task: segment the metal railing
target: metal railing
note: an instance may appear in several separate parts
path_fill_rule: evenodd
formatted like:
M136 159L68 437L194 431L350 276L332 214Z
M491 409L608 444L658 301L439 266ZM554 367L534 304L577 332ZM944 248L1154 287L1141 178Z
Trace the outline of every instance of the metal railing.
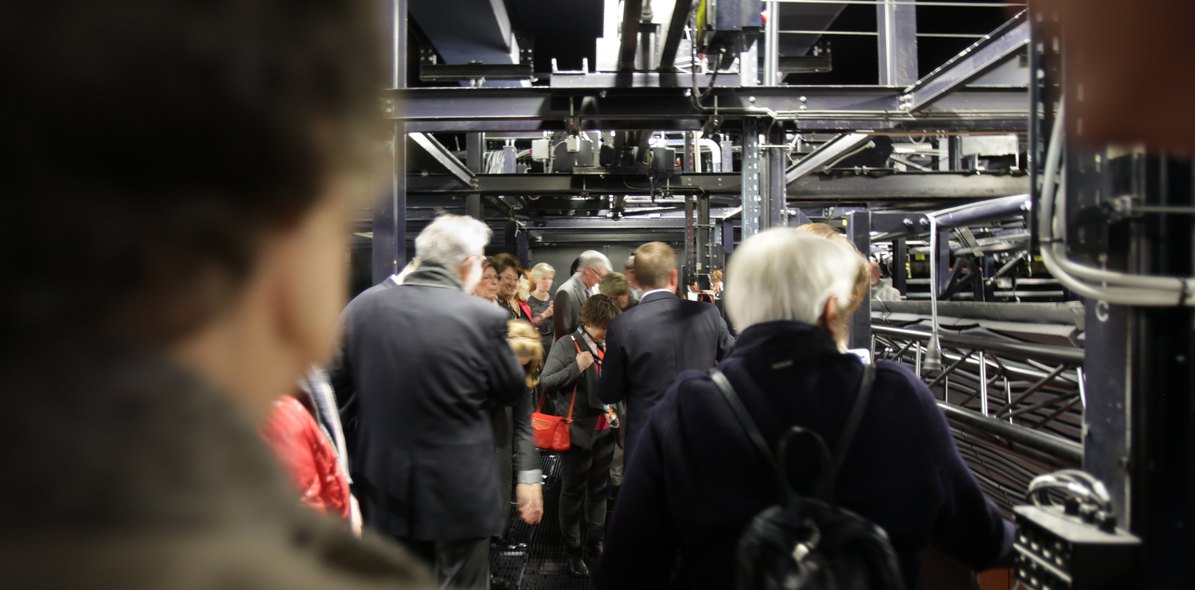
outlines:
M943 370L927 375L921 365L930 336L929 332L873 323L873 348L877 359L905 363L925 381L949 421L959 450L987 493L1006 511L1023 500L1023 493L1032 477L1064 467L1075 467L1082 464L1082 427L1085 402L1083 384L1083 351L1077 348L1021 342L945 331L938 333L943 353Z

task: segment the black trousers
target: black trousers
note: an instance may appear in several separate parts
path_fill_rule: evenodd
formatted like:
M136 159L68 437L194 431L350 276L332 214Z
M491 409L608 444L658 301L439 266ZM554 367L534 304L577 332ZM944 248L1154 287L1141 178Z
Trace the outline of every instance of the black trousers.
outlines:
M441 589L466 590L490 590L490 538L481 539L442 541L419 541L408 539L398 539L413 555L422 560L433 570Z
M561 476L562 484L559 510L561 528L567 550L573 554L579 554L581 549L581 528L583 516L587 526L587 539L591 547L599 543L604 539L607 504L607 493L615 443L614 431L608 429L594 434L593 444L591 448L574 447L562 454Z

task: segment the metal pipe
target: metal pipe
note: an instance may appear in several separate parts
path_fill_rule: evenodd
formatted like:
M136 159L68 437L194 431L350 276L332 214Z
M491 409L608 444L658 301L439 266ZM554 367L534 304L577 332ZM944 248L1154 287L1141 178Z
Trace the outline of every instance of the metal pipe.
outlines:
M952 228L1012 215L1030 209L1030 195L1024 194L987 200L930 213L927 215L941 228Z
M764 49L765 53L763 82L764 86L779 86L779 2L771 0L766 2L767 18L765 25L765 44Z
M983 416L971 411L944 404L938 403L939 407L950 421L976 429L989 434L1002 437L1014 442L1058 458L1081 464L1083 457L1083 449L1081 445L1052 436Z

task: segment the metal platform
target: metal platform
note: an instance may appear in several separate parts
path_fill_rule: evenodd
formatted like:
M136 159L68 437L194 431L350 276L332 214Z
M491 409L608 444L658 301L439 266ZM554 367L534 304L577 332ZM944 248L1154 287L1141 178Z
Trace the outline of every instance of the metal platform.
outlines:
M560 530L558 509L560 492L560 457L555 454L543 454L541 458L544 477L544 516L540 524L533 526L525 524L518 516L516 509L512 505L511 529L508 536L520 545L514 548L508 548L495 545L491 547L491 570L493 575L505 578L514 590L587 590L591 584L588 579L573 578L566 571L564 541Z

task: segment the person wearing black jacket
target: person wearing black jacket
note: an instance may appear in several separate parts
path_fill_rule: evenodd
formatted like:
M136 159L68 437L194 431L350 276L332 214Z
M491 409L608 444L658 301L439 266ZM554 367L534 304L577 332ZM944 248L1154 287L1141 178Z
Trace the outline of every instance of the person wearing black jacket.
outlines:
M607 491L615 446L615 435L606 406L597 396L597 385L604 361L606 329L610 321L619 315L620 310L609 296L598 294L587 300L581 309L581 327L554 343L543 371L542 380L544 395L556 395L556 409L562 415L571 417L570 434L571 448L562 454L562 476L560 506L560 524L566 547L568 572L575 577L587 577L589 573L581 548L581 524L587 522L588 557L592 560L600 557L605 530Z
M650 412L676 377L685 370L711 368L726 355L734 342L722 317L714 306L682 300L674 295L678 282L677 258L673 249L663 242L652 242L639 247L634 254L634 274L644 294L639 303L610 324L607 346L607 360L599 387L599 397L606 405L626 401L625 456L630 457Z
M343 351L330 374L336 390L355 391L358 420L352 468L366 525L396 539L433 564L441 583L455 587L483 589L489 585L489 538L500 533L499 476L494 454L495 442L489 410L494 404L511 404L524 393L524 374L507 342L507 314L498 307L469 294L480 278L480 258L491 233L484 224L464 216L441 216L415 238L419 268L408 275L403 284L362 295L352 301L343 314Z
M697 588L724 589L734 587L736 546L746 525L760 512L780 501L775 471L748 436L733 410L705 371L681 374L652 414L630 463L608 533L606 552L595 575L596 589ZM751 237L740 246L730 264L726 296L732 321L743 329L732 353L719 365L774 453L781 433L796 425L817 433L834 449L864 370L858 357L845 351L845 337L839 317L854 308L853 285L865 261L847 244L819 238L788 228L776 228ZM975 569L996 565L1010 555L1013 529L985 495L957 451L946 420L925 384L900 364L879 361L869 401L836 481L834 496L840 505L884 528L898 555L908 589L919 588L918 553L930 544ZM794 463L788 475L798 489L813 476Z

